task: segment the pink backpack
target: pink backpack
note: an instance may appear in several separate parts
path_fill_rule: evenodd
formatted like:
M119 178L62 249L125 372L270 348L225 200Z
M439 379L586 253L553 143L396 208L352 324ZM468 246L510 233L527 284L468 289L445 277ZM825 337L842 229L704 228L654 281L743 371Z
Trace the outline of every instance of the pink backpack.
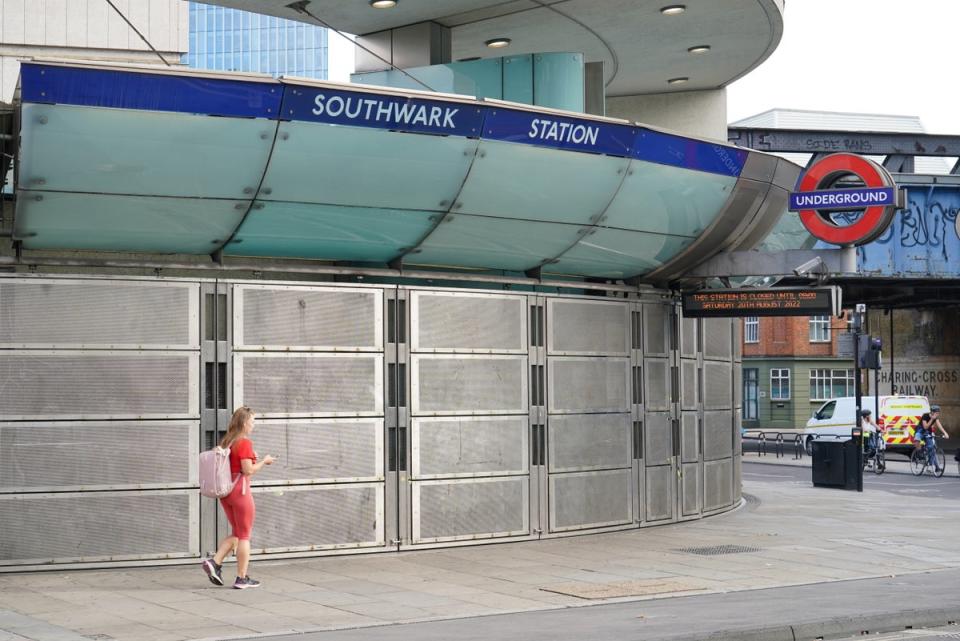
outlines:
M210 450L201 453L199 461L199 479L201 495L213 498L221 498L230 494L234 487L235 481L232 477L230 469L230 448L222 448L218 446Z

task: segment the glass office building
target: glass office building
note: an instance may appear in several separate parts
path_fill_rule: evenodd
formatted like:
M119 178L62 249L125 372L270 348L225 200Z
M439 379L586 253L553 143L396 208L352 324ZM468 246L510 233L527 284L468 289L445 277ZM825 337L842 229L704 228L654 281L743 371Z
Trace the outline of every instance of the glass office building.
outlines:
M326 29L298 22L232 9L191 2L189 20L189 50L183 61L191 67L215 70L261 72L275 76L288 75L321 79L327 79L328 34Z

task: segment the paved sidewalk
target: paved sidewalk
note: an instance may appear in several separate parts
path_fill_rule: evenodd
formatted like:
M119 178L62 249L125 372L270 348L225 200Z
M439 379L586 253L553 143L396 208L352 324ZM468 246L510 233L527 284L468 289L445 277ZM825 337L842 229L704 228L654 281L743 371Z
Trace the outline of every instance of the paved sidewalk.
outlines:
M212 586L197 566L0 575L0 641L87 641L91 640L173 641L312 631L580 606L601 603L748 590L960 568L960 484L954 479L916 481L941 484L943 496L894 494L878 487L862 493L816 488L799 481L768 481L746 474L747 505L732 514L682 524L591 536L414 552L253 563L252 574L264 582L259 590L238 591Z

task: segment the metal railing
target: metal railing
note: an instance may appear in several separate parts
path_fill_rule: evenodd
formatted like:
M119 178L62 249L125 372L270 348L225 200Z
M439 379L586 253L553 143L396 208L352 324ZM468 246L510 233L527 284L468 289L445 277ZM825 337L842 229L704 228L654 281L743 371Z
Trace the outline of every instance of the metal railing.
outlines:
M756 443L757 456L766 456L768 452L768 445L777 459L785 456L785 447L793 447L793 459L802 459L805 452L804 447L803 435L795 432L786 432L766 430L742 430L741 437L743 443Z
M811 454L806 449L806 440L835 441L845 441L850 439L851 435L811 434L805 434L794 431L785 432L771 430L747 429L742 431L741 438L745 447L747 443L754 443L758 456L766 456L769 449L778 459L785 456L785 448L793 447L793 459L798 460L803 458L804 454ZM744 447L744 452L748 448Z

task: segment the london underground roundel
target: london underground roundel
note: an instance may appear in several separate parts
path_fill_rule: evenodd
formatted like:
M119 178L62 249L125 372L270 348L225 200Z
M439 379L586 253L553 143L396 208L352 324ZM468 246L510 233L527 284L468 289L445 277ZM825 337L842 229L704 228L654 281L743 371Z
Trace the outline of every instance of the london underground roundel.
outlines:
M790 194L789 211L798 211L802 223L812 236L820 240L833 244L845 246L866 244L878 238L889 226L898 207L902 206L900 193L892 177L886 169L874 161L855 154L837 153L828 156L812 164L800 177L795 192ZM860 179L864 186L844 189L832 189L838 179L845 176L852 176ZM858 211L863 212L852 222L847 223L839 222L830 214L837 211Z

